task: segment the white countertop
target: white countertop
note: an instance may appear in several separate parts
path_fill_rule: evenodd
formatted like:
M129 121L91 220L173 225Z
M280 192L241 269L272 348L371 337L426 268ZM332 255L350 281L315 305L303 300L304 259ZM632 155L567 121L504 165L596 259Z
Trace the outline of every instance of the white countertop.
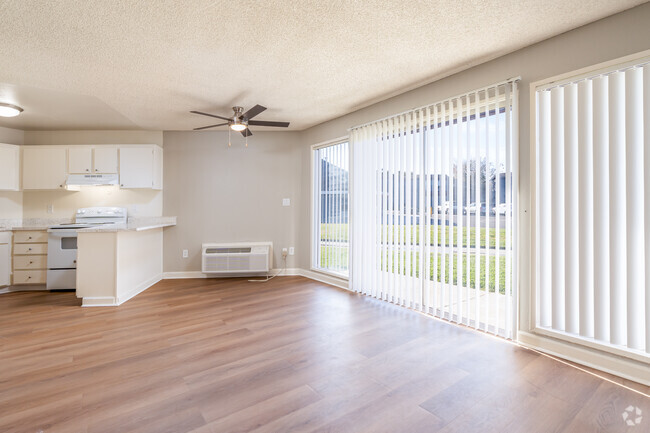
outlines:
M133 217L128 219L127 224L108 225L76 230L81 233L96 232L138 231L146 230L165 227L176 225L176 217ZM72 219L58 218L47 219L35 218L29 218L27 219L12 219L0 220L0 231L16 231L39 230L47 230L50 226L72 222Z
M156 217L134 218L129 218L127 224L117 224L103 225L80 229L77 230L78 233L102 233L109 232L132 231L141 231L167 227L176 225L176 216L172 217Z
M0 231L17 231L40 230L47 230L50 226L72 222L72 219L68 218L27 218L23 219L0 219Z

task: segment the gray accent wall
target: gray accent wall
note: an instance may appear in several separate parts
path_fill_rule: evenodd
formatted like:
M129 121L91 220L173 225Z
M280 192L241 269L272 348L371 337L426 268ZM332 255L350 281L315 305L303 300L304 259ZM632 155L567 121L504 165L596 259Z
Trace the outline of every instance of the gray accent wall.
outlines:
M208 242L272 241L274 246L274 268L282 268L281 248L296 247L296 255L288 257L287 268L297 267L299 256L309 252L298 249L299 213L304 207L302 187L307 174L303 175L299 132L254 132L246 148L240 133L232 135L232 147L228 147L228 133L224 131L203 131L199 132L169 131L164 133L164 186L163 215L177 216L177 226L164 229L164 272L201 271L201 244ZM292 204L288 207L282 206L282 198L289 198ZM182 249L188 249L189 258L182 258ZM309 172L309 160L305 171Z

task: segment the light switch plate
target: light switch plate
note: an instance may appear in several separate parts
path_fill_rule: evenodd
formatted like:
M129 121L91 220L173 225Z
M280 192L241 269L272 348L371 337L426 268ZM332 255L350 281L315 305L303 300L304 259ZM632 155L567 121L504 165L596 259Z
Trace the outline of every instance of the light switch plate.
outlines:
M185 249L183 250L182 251L182 257L184 258L188 258L189 254L188 255L188 251L189 250Z
M53 204L48 204L47 207L47 213L49 214L53 214Z
M283 198L282 202L282 206L290 206L291 204L291 202L289 198Z
M295 252L294 247L290 247L289 250L289 255L292 255L293 256Z

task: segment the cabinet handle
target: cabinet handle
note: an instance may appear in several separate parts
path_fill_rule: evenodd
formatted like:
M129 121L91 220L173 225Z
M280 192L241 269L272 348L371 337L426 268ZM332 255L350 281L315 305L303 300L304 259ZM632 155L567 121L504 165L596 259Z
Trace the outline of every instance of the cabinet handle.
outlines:
M98 170L96 167L95 169L96 173Z
M28 279L31 279L31 276L28 276Z
M61 188L63 188L63 185L61 184L58 186Z
M32 249L33 248L28 248L28 251L31 251Z
M125 185L122 184L119 186L123 187Z
M29 263L30 265L33 264L33 261L30 261Z
M33 238L30 236L27 238L30 240Z

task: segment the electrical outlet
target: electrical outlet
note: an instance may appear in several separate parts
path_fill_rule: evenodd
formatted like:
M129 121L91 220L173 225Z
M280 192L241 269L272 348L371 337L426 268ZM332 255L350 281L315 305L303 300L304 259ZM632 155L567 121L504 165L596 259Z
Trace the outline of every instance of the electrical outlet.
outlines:
M295 252L294 247L290 247L289 250L289 255L293 256Z
M291 200L288 198L283 198L282 202L282 206L284 206L286 207L291 205Z
M282 248L282 255L283 259L287 257L288 253L288 252L287 248Z
M188 251L189 250L186 249L182 250L182 257L184 258L188 258L189 256Z
M48 204L47 207L47 213L49 214L53 214L53 204Z

